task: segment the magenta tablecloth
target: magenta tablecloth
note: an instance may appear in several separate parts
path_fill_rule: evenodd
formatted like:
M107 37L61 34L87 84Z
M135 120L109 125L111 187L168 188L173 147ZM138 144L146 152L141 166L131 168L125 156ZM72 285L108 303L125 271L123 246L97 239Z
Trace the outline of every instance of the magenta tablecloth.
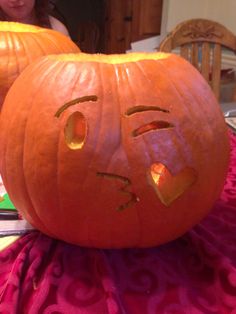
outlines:
M145 249L105 250L83 248L52 239L38 232L29 233L0 253L0 313L18 314L25 313L33 314L37 313L70 314L76 313L91 314L115 313L142 314L197 314L201 313L218 314L229 313L236 314L236 136L230 134L232 151L230 167L226 183L221 197L208 217L185 235L177 240L157 248Z

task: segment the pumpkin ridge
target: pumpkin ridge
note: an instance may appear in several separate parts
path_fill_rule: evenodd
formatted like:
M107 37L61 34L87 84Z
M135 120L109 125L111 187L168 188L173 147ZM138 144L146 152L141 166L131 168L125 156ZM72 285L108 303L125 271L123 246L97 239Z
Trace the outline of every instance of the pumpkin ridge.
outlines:
M57 166L56 173L57 190L60 191L61 190L61 186L60 171L59 172L60 165L60 157L59 159L60 153L60 146L62 141L64 146L64 140L63 138L61 142L61 135L59 131L58 135L57 148L57 155L56 162ZM70 97L67 98L69 99L74 98L73 95L74 91L76 88L81 77L81 73L79 73L75 79L72 81L74 81L72 86L71 89ZM62 216L63 218L63 210L62 208L64 205L61 200L60 193L59 191L58 195L58 216L60 217ZM58 62L65 66L61 69L62 74L63 72L63 68L65 72L68 65L68 63L66 62L60 62L60 61ZM87 222L87 219L85 219L85 224L89 224ZM87 235L88 242L89 240L88 236ZM87 226L87 230L89 229ZM68 102L67 99L66 102ZM88 234L88 230L87 233Z
M84 93L83 90L79 90L77 93L76 87L79 86L80 86L80 82L81 78L82 78L81 73L83 73L83 69L80 69L80 71L76 71L76 77L71 84L72 84L70 96L67 95L67 100L76 97L83 97ZM83 223L88 226L86 227L87 231L87 239L86 241L90 243L91 247L92 245L92 243L88 235L89 231L88 220L88 210L87 213L87 219L86 217ZM58 148L59 147L57 151L57 155L60 156L60 145L64 145L64 137L62 140L59 136ZM57 169L58 179L57 178L58 186L57 184L59 192L61 190L61 186L59 176L60 171L58 170ZM94 80L94 73L91 72L89 79L90 82ZM58 62L66 65L64 66L66 67L71 63L69 62L64 62L59 60ZM65 205L63 201L61 202L60 200L60 207L64 207L64 205ZM86 179L87 178L84 178L80 181L83 182L83 186ZM57 164L60 168L60 162L57 162ZM73 95L75 92L76 89L76 94L75 96ZM61 159L57 157L57 161ZM87 173L86 171L86 175L87 177ZM83 64L82 67L84 68ZM59 211L62 212L62 210ZM63 72L62 75L63 77ZM92 78L91 76L92 74Z
M37 205L35 208L33 205L32 198L30 195L25 175L23 170L23 176L22 174L22 176L24 184L25 189L24 187L27 197L32 209L32 211L37 218L37 219L43 227L43 228L48 235L52 235L53 233L50 231L48 229L45 225L42 220L39 216L37 212ZM36 90L33 99L36 99L37 97L36 95L40 92L39 90L41 85L43 85L46 78L51 75L51 67L48 71L47 75L44 74L44 76L39 86ZM25 134L24 138L23 147L23 151L22 156L23 154L22 162L23 164L22 165L23 169L25 168L24 165L25 161L24 163L25 157L24 159L25 151L26 140L27 138ZM32 102L31 108L29 109L28 114L27 116L29 117L34 109L34 105L35 107L37 104L37 102ZM26 134L27 127L30 120L31 119L27 119L25 126L24 133ZM43 62L39 64L40 66L41 64L44 69L44 64ZM35 70L37 73L37 68Z
M152 82L147 74L143 68L143 63L142 65L139 61L137 64L137 66L143 74L144 75L145 75L146 80L148 80L151 84L151 86L153 86ZM172 137L173 142L172 142L175 146L176 147L176 151L180 151L179 150L180 145L177 145L176 138L176 136L174 137ZM159 150L162 151L162 146L165 147L165 144L163 143L160 144L163 145L159 147ZM174 127L175 130L172 130L172 133L173 131L175 135L176 135L176 128ZM160 101L163 101L161 97L163 95L159 95L160 97ZM168 113L171 115L172 114L170 110L168 110ZM163 70L165 70L165 65L162 66ZM162 63L159 59L158 62L158 63ZM171 76L168 76L168 80L170 77ZM173 125L173 121L171 124ZM157 62L156 59L155 62ZM163 62L165 62L164 60Z
M18 56L17 49L12 49L12 50L14 53L16 61L17 67L16 71L15 76L18 76L20 72L19 67ZM14 46L14 48L16 48L14 34L10 32L8 33L12 46Z
M49 77L50 77L54 71L54 67L56 67L55 64L54 66L48 67L48 73L46 76L44 73L44 77L42 81L42 86L49 75ZM56 180L58 183L58 157L59 147L60 133L58 133L57 150L57 155L56 166L57 164L56 172L56 176L57 180ZM62 63L60 68L56 70L59 71L55 74L54 72L55 78L54 77L55 81L59 75L60 76L61 73L66 66L67 65ZM57 209L59 218L62 212L62 211L60 203L60 193L57 193L58 207ZM47 62L45 62L45 66L43 61L42 63L44 66L44 69L47 65ZM31 110L34 110L34 106L32 104ZM51 235L51 227L50 230L48 234ZM35 209L36 216L37 214L38 218L39 216ZM40 88L40 86L39 86L37 92ZM59 185L57 185L58 187L59 190ZM55 189L55 191L59 191L57 190ZM39 218L40 220L41 222L41 218ZM36 104L35 105L36 107ZM54 235L54 232L53 233Z
M47 39L48 43L51 44L53 43L54 47L59 50L61 50L63 51L59 54L66 54L68 48L70 49L73 47L72 44L75 45L75 43L71 40L66 42L66 46L60 47L58 38L59 40L60 38L60 43L62 40L63 42L66 37L66 39L70 38L66 36L59 32L50 29L50 32L36 34L38 38L42 37L43 39ZM80 54L80 50L78 46L78 51ZM48 56L48 53L47 55L44 56ZM55 35L56 32L56 37ZM56 39L57 37L57 40L54 39Z
M196 127L196 132L200 147L204 147L204 137L200 136L203 134L208 134L213 140L215 137L214 130L215 130L211 123L209 123L209 117L210 111L208 103L212 104L213 100L216 106L218 105L213 94L211 92L206 94L212 98L210 102L208 98L206 98L204 93L199 94L195 89L189 88L188 89L190 82L194 82L188 77L183 76L184 83L187 87L190 97L186 99L186 96L183 90L174 82L174 78L169 75L168 76L172 85L176 89L177 93L184 100L184 107L189 113L189 109L192 108L192 103L190 99L192 97L194 105L197 101L197 105L201 106L201 110L205 112L201 116L203 121L204 118L204 122L202 124L206 129L199 134L199 126ZM193 147L195 144L196 139L188 142L186 142L186 138L182 136L177 131L178 138L182 140L180 140L180 147L184 148L186 151L181 153L187 156L189 155L185 152L191 152L195 151ZM188 67L188 74L194 77L196 73L198 77L198 84L203 84L203 78L193 66ZM167 73L171 73L170 72L169 68L166 68L164 62L160 60L160 64ZM214 117L223 120L223 116L220 112L219 107L218 108L219 115ZM194 122L194 115L196 110L194 107L191 113L191 117ZM198 156L191 154L192 159L196 160L197 165ZM218 151L217 146L219 146L215 144L215 154L211 153L216 156ZM208 192L208 196L211 194L216 194L215 188L214 190ZM183 67L185 64L187 68L187 61L183 60ZM199 97L204 100L204 103L207 104L205 107ZM174 62L181 57L175 56ZM191 163L195 163L195 161L187 162L190 167ZM211 179L207 177L206 183ZM214 158L212 158L211 162L214 162ZM197 220L199 221L203 218L201 217ZM196 91L196 95L192 94ZM229 151L229 144L227 148ZM224 123L225 128L226 130L226 126ZM182 144L184 141L184 145ZM216 196L215 202L217 198ZM206 158L207 161L207 155ZM224 162L227 163L227 161Z
M139 247L140 243L142 243L143 232L142 223L142 214L138 207L134 204L136 215L137 223L136 223L138 231L137 234L137 238L136 242L133 246ZM128 73L129 69L129 65L127 65L123 67L122 76L122 83L128 87L130 91L131 95L133 95L135 102L136 103L132 104L133 106L137 105L137 100L135 95L135 91L133 89L133 85L130 80L129 74ZM123 131L122 134L122 145L126 147L125 151L126 157L128 164L128 166L131 172L131 177L133 177L132 172L132 163L130 160L129 151L129 147L127 147L127 145L124 140L124 135L125 131ZM129 123L128 116L126 118L127 122L125 123ZM139 198L139 194L138 196L135 192L136 198L140 199ZM127 108L125 108L125 111L127 111ZM130 177L131 183L132 181Z
M146 82L148 81L151 85L152 87L153 85L156 86L153 83L153 82L147 74L144 68L144 64L143 63L139 61L140 62L136 62L136 65L139 70L140 70L140 74L141 73L145 76L145 80ZM164 102L164 103L166 102L164 98L161 93L158 93L158 97L160 100L160 102ZM158 68L160 62L162 61L159 60L155 60L155 59L151 61L155 62L155 64ZM165 109L161 107L160 110L161 111L168 113L170 113L170 110L169 109ZM165 60L167 59L163 59ZM165 62L167 61L163 61Z
M193 107L192 103L196 104L196 101L199 106L203 107L202 102L199 98L199 96L197 93L196 95L192 94L196 89L190 88L189 89L191 80L186 78L185 75L182 79L181 84L185 84L188 91L189 96L187 100L183 89L180 88L178 80L175 83L169 74L170 82L176 91L176 95L184 105L182 107L184 110L184 116L188 112L194 124L197 110L198 109ZM204 145L201 139L203 133L199 133L199 127L197 124L196 131L192 136L195 135L195 137L189 142L186 141L186 137L181 136L181 131L177 128L175 133L176 135L175 140L172 141L176 148L176 151L181 152L181 159L183 163L187 163L189 166L194 163L194 161L198 157L192 154L193 150L194 152L193 146L195 145L195 141L198 140L200 145ZM210 132L212 134L211 137L214 136L212 132L211 127L207 118L207 112L203 112L205 114L201 116L206 120L203 123L204 127L207 128L207 132ZM202 81L199 73L192 67L188 68L188 73L190 74L191 69L195 72L190 75L197 73ZM170 70L165 68L165 64L160 60L160 65L170 74ZM191 156L186 153L191 151ZM182 146L182 150L178 149ZM177 55L175 59L179 58ZM183 60L185 65L187 63ZM188 155L188 161L186 158ZM204 132L206 133L206 128ZM185 101L182 100L185 99ZM207 103L207 101L204 102Z
M137 72L137 77L139 77L139 72L141 72L145 77L146 79L147 77L147 76L144 69L140 66L141 61L140 63L140 61L135 63L135 69ZM153 161L153 154L151 150L151 153L150 150L148 148L148 146L145 136L141 137L143 138L144 146L145 144L145 149L142 151L149 151L152 156L149 159L149 164L152 159ZM148 81L151 86L153 86L153 85L152 81L148 78Z
M76 71L76 78L73 79L72 86L73 87L70 87L71 92L69 97L67 93L67 97L66 101L67 101L72 98L84 95L84 92L80 87L78 93L77 90L76 85L80 86L80 81L82 78L81 73L83 73L83 69L79 70L81 71ZM58 141L57 158L57 185L59 193L60 195L60 191L63 190L60 177L60 170L59 170L61 162L59 161L61 160L58 156L62 156L60 155L61 149L61 145L64 145L64 139L59 136ZM86 213L87 217L85 218L83 222L84 228L84 230L87 229L85 242L91 243L89 245L93 246L92 245L91 238L90 240L88 233L89 235L88 216L89 214L86 208L81 208L81 211L86 211ZM58 215L64 216L63 215L63 209L66 205L63 199L62 201L59 194L58 200L59 198L59 204L60 208L58 208ZM65 65L65 73L66 71L66 67L71 63L69 62L63 62L59 60L58 62L59 64L61 63ZM91 80L89 80L90 82L95 79L94 78L94 73L92 73L92 78L90 77ZM69 239L71 235L69 231L67 235ZM85 182L85 178L84 177L81 181L81 182ZM62 72L62 78L64 74ZM76 209L80 211L80 208ZM76 93L75 97L73 94ZM86 171L86 175L87 177L87 173ZM84 68L83 64L82 67Z
M26 61L24 65L25 68L25 64L29 64L30 62L30 60L29 55L30 55L27 48L26 47L24 39L24 37L20 36L19 35L18 39L21 44L22 50L23 50L23 54L24 54L27 60Z
M74 98L73 95L74 91L76 88L76 86L80 84L81 76L81 72L79 72L79 74L75 80L74 81L73 85L71 89L71 94L70 98ZM89 77L90 81L96 80L94 81L98 80L96 78L97 74L97 72L95 77L95 73L90 72ZM88 169L91 166L92 160L89 165L88 163ZM94 149L94 155L96 155L96 149ZM83 178L83 182L85 182L86 178ZM84 93L82 90L81 94L84 95ZM101 98L100 96L98 100L101 100ZM97 97L95 92L94 95L96 97ZM65 62L66 65L69 63ZM90 130L87 132L91 132ZM79 89L79 93L80 94L80 91ZM101 118L97 119L100 120L100 119ZM81 96L79 95L79 97ZM81 97L83 97L82 95ZM97 141L98 143L98 140Z
M7 50L8 52L7 54L8 58L7 65L7 69L9 69L10 62L11 56L10 42L13 46L12 37L10 33L11 32L4 32L2 35L4 38L5 36L4 41L8 48ZM4 155L5 162L2 163L6 165L6 153L5 153L7 150L7 141L5 145ZM9 77L8 73L11 71L7 70L7 74L5 80L7 80L7 83L8 87L10 83L9 81ZM7 188L7 176L5 176L4 183ZM9 36L9 41L8 39ZM9 52L10 50L10 54ZM1 111L0 113L1 115Z
M184 82L186 85L188 89L188 92L190 96L194 101L193 100L194 105L197 101L198 106L201 106L201 111L205 113L201 115L202 117L204 128L205 128L204 133L200 133L198 132L199 128L198 124L196 127L196 132L195 134L201 146L204 146L204 142L205 140L204 136L200 136L200 135L205 134L213 139L215 135L214 134L214 128L212 127L212 123L215 124L214 121L209 122L209 119L210 111L208 103L212 103L206 98L204 93L198 94L200 93L192 94L197 91L189 88L189 82L192 80L186 80L186 77L184 77ZM172 84L174 84L176 89L179 95L183 99L185 99L185 103L187 103L188 103L188 107L185 105L186 111L192 110L191 111L191 115L193 123L195 121L195 117L198 112L197 108L194 108L191 110L192 106L192 103L190 99L186 100L186 97L183 90L179 89L179 88L176 84L175 85L172 80ZM191 66L188 71L189 75L191 74L192 75L196 74L199 76L199 80L202 85L203 79L201 76L195 68ZM223 116L220 110L219 106L215 99L215 102L218 107L219 114L217 118L223 120ZM187 148L186 141L184 146L183 144L183 147ZM163 67L164 65L162 61L161 60L160 63ZM215 98L213 94L209 94L214 98ZM178 137L182 138L181 135L178 134ZM186 62L184 59L184 63L186 66ZM205 106L202 104L204 99L204 102ZM168 68L166 70L169 72ZM209 90L211 89L208 86ZM194 141L191 142L194 143ZM192 147L191 150L192 152Z
M192 89L188 89L188 92L191 96L191 98L197 99L198 106L201 106L201 110L205 110L203 115L205 119L204 125L209 125L207 118L209 112L208 108L210 108L206 105L203 105L201 101L199 100L199 96L204 97L205 103L207 103L210 101L203 96L205 95L200 95L198 94L194 95L190 93L194 91ZM196 114L196 110L192 105L192 101L191 103L189 99L187 102L189 104L184 104L186 109L184 110L189 113L191 110L191 117L194 117ZM179 87L173 80L169 74L171 85L174 86L179 96L181 96L181 99L184 99L185 97L183 90L179 89ZM191 74L192 77L193 72L198 75L201 81L203 80L203 79L196 69L191 66L188 70L189 75ZM185 80L184 83L185 85L189 87L189 82L190 82L189 78L184 77L181 79ZM161 61L160 60L160 65L169 73L171 72L167 69L166 70L165 64ZM187 61L183 60L184 61L183 65L186 64ZM175 59L179 58L177 55ZM192 68L192 72L191 70Z
M59 50L60 50L60 48L59 43L53 39L55 38L51 36L51 33L47 33L45 34L41 33L37 35L40 36L37 38L43 37L44 41L46 38L48 43L47 46L50 45L51 47L53 43L53 49L55 48ZM64 53L64 49L61 49L62 51L62 53ZM49 54L44 54L47 55Z
M99 151L99 147L98 146L101 141L99 140L101 136L100 133L101 133L102 117L101 113L103 110L103 103L104 91L102 87L103 85L103 84L102 82L101 84L101 95L99 90L99 94L100 94L98 101L99 100L101 104L101 109L99 111L99 117L96 119L100 121L99 132L97 132L97 136L96 145L94 148L93 157L92 157L88 166L89 169L91 166L92 163L93 165L95 158L96 160L97 151ZM96 72L96 77L98 77L99 76L101 80L103 82L102 77L101 69L100 64L97 64L99 71ZM94 76L94 73L93 74ZM99 72L99 75L98 74ZM96 96L96 93L95 94ZM90 131L91 133L91 130Z
M35 43L36 46L37 44L37 49L41 50L43 55L47 55L49 53L45 50L46 44L45 47L42 45L40 45L40 43L38 39L35 35L34 33L30 33L26 35L29 35L27 36L28 38L29 39ZM39 34L38 35L39 37Z
M120 108L120 100L117 81L113 79L112 83L114 82L113 86L114 86L116 93L115 92L116 98L116 108L117 106L116 112L113 108L113 115L112 115L114 123L115 123L116 119L116 115L118 111L119 113L119 120L118 118L119 124L119 139L117 142L116 148L115 146L112 154L111 152L111 154L110 161L109 161L105 170L109 170L109 167L112 162L113 158L122 145L122 141L121 126L121 113L122 115ZM108 64L113 68L113 72L117 77L117 70L118 70L115 64ZM114 104L112 104L112 105L114 109ZM100 66L101 68L101 65Z
M181 152L181 160L190 164L193 162L193 156L191 156L191 163L188 159L188 162L184 156L188 156L189 155L185 153L191 151L192 153L192 146L189 146L189 143L185 141L187 140L179 134L179 131L177 127L175 130L175 135L173 143L176 147L176 151ZM183 102L182 98L183 99L185 98L183 92L176 83L172 80L170 75L168 75L168 77L169 81L175 90L176 92L176 98L177 96L182 104ZM184 112L188 112L189 115L194 116L195 112L193 107L193 110L190 101L186 101L184 103ZM169 74L170 72L162 61L160 61L160 65L163 69L165 71ZM179 146L183 148L183 151L179 150ZM188 103L188 106L186 106L186 102Z
M101 95L99 90L99 98L101 106L99 113L98 121L100 122L99 133L98 131L96 145L94 148L94 151L93 156L88 167L90 167L96 160L97 151L99 151L100 141L101 133L101 129L103 125L102 123L103 119L101 112L103 111L103 104L104 94L103 83L104 85L103 76L103 69L100 63L97 64L98 71L96 71L96 75L97 79L99 77L101 81L101 85L100 90L101 88ZM88 216L87 214L87 218L86 220L88 228L88 240L91 246L94 246L89 226L89 222L88 222L91 215L91 210ZM107 163L107 169L108 167L110 162ZM101 188L98 192L99 195L101 190ZM108 231L111 233L111 230ZM96 170L99 171L99 169Z
M9 71L11 59L11 53L10 44L8 38L11 36L7 33L3 34L5 35L5 44L6 42L8 49L7 48L8 52L8 55L7 53L8 57L7 66L7 72L6 70L7 76L6 74L7 86L11 85L10 84L10 80L9 76L10 70ZM0 113L1 115L1 110Z

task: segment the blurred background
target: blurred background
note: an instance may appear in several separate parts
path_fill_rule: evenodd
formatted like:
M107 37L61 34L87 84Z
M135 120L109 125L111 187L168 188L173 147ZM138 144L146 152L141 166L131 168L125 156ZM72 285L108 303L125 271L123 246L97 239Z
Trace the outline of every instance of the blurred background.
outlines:
M131 49L131 43L147 38L160 35L162 14L163 0L52 0L52 14L66 25L70 33L72 40L76 42L84 52L121 53Z
M123 53L133 51L154 51L158 50L159 44L164 37L179 23L185 20L196 18L203 18L213 20L222 24L236 35L236 20L235 16L236 8L236 0L171 0L51 0L52 14L66 25L71 37L74 42L76 42L83 52L94 53ZM222 101L231 101L235 88L236 55L226 49L222 53L222 76L228 76L222 82Z

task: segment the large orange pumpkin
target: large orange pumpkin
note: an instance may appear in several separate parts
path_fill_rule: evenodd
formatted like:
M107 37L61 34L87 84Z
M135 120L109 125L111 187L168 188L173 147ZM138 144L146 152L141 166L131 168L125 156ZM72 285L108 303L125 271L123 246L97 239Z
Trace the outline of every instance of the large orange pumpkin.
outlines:
M50 236L85 246L109 248L154 246L175 239L201 220L209 211L220 193L225 179L229 157L229 146L226 126L219 106L208 85L197 71L186 61L175 55L156 53L151 54L138 53L123 55L90 55L84 54L48 56L29 66L17 79L8 93L2 110L0 136L0 168L6 188L15 205L26 219L34 226Z
M11 22L0 22L0 53L1 57L0 68L0 110L6 94L9 88L17 77L27 65L37 58L48 54L65 53L73 52L76 53L80 51L78 47L67 37L60 33L53 30L42 28L35 26Z

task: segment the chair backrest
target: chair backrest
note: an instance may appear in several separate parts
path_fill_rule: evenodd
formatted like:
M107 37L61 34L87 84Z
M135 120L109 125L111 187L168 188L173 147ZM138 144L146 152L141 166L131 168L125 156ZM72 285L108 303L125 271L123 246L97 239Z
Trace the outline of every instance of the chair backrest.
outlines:
M171 32L161 43L158 49L163 52L171 52L174 48L180 47L180 55L186 59L191 63L199 70L210 85L217 99L219 100L220 90L221 66L221 61L222 55L221 48L225 47L234 52L236 52L236 36L224 26L216 22L204 19L191 19L178 24Z

